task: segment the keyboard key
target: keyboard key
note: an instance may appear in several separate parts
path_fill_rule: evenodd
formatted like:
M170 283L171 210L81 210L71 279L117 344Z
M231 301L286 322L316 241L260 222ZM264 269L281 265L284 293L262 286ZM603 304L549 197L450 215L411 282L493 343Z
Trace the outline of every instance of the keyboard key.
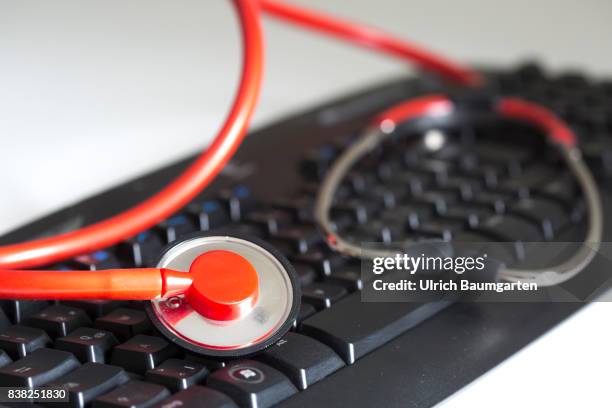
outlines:
M154 382L167 387L172 391L177 391L186 389L191 386L202 381L208 375L209 371L204 365L193 362L175 359L169 359L157 367L146 372L145 379L150 382Z
M540 225L543 234L545 239L549 240L553 239L556 233L563 227L570 223L570 216L559 203L551 200L540 198L529 198L521 200L511 207L510 211Z
M276 368L288 376L298 389L303 390L336 371L345 365L343 361L338 357L334 351L327 346L313 339L300 334L289 332L286 336L256 358Z
M276 233L281 229L288 226L292 223L291 217L288 212L284 211L271 209L272 210L265 210L253 211L248 214L246 218L247 222L258 226L265 230L267 234L272 235Z
M277 200L272 203L272 207L287 211L291 214L295 221L299 222L312 224L314 221L314 212L313 207L314 205L313 198L306 196L298 196L291 198Z
M292 256L290 260L295 263L308 265L314 268L319 273L323 275L329 275L331 272L345 263L345 259L340 255L317 249L312 251Z
M358 265L354 267L345 267L334 272L325 278L325 283L330 283L335 285L339 285L344 287L350 292L363 289L363 281L362 281L360 268Z
M110 331L120 340L126 340L138 334L145 333L151 330L152 328L151 324L145 312L139 310L135 310L124 308L120 308L103 317L96 319L94 326L97 328Z
M183 236L193 232L198 231L198 227L193 219L184 214L180 214L171 217L161 222L157 227L157 228L165 239L165 242L170 243Z
M367 303L361 302L361 294L356 292L328 309L318 313L302 322L300 332L307 335L314 337L329 346L340 355L347 364L352 364L358 359L439 312L450 304L450 301L442 300L425 303L410 302L406 303Z
M473 207L457 205L454 205L448 209L440 216L444 220L460 221L471 227L476 227L479 223L493 215L492 211L479 207Z
M451 241L454 232L463 229L464 224L462 221L446 220L431 220L423 223L413 229L414 232L423 237L429 238L440 239L446 241Z
M48 301L26 300L1 300L0 304L5 313L14 324L18 324L23 322L32 315L44 309L50 305Z
M83 310L66 306L58 305L51 306L32 316L28 320L28 325L39 328L44 330L53 337L65 336L70 332L82 326L91 325L91 321L87 315Z
M129 377L125 371L121 368L97 363L87 363L62 377L47 384L46 387L59 388L65 388L68 392L69 398L69 402L48 404L52 406L64 407L85 408L96 397L124 384L129 381Z
M532 223L523 218L511 215L495 215L486 220L476 228L477 232L490 236L501 241L510 242L536 242L541 241L543 237L538 227Z
M526 188L530 190L539 186L540 186L551 179L555 177L556 170L554 166L550 164L533 164L524 169L522 173L518 176L510 179L501 184L502 187L507 189L518 190L522 188Z
M229 211L232 221L238 222L244 217L245 217L248 211L252 210L255 206L255 200L249 188L245 186L237 186L233 188L221 191L219 195L221 201L225 203Z
M408 204L401 203L400 205L392 209L383 211L381 215L381 220L388 224L396 224L402 227L415 227L426 220L431 218L433 215L433 209L429 204L407 203Z
M195 385L174 395L171 397L155 405L155 408L234 408L238 408L234 401L224 394L216 390L206 387Z
M35 351L23 358L4 367L0 368L0 383L4 386L37 387L61 377L79 366L78 360L70 353L63 351L43 348Z
M485 192L481 192L471 199L466 202L467 205L474 206L479 206L494 212L498 214L503 214L506 210L506 202L510 201L512 198L510 195L501 193Z
M127 305L127 301L96 300L74 300L70 301L61 301L60 304L76 308L83 309L90 317L94 319L107 314L120 307Z
M550 180L535 190L536 193L550 198L562 202L566 208L571 209L578 195L578 192L576 184L571 175L567 174L563 174Z
M194 203L188 207L188 211L197 218L200 230L205 231L221 227L227 224L231 221L229 213L224 207L220 201L216 200L209 200L199 203Z
M306 302L312 304L315 308L322 309L331 307L331 305L339 300L349 292L344 287L328 283L315 283L302 289L302 299Z
M279 230L269 241L274 244L278 243L282 244L284 243L288 245L290 250L296 253L305 253L313 246L322 242L322 238L318 230L313 227L290 227Z
M309 285L315 281L317 274L314 268L305 264L299 264L295 263L293 265L299 280L301 286Z
M161 238L158 234L151 231L145 231L126 241L118 246L118 252L121 257L128 260L133 263L135 267L151 267L155 265L164 245Z
M302 300L301 303L299 312L297 317L293 324L293 328L296 329L298 328L302 321L309 317L317 312L317 311L314 306L310 305L312 304L307 303Z
M0 367L3 367L11 363L12 361L12 360L8 354L4 350L0 349Z
M76 330L67 335L56 340L55 344L55 348L67 351L72 353L83 363L87 362L104 363L108 354L113 346L117 345L118 341L112 333L102 330L82 327Z
M175 347L159 337L143 335L138 335L128 341L114 348L111 358L111 364L121 366L132 372L142 374L156 367L163 361L175 355L177 351Z
M344 200L334 205L331 210L331 214L332 218L340 218L347 215L353 223L364 224L381 208L375 202L370 202L360 199L351 199L349 200Z
M155 384L147 383L139 381L131 381L108 393L98 397L93 401L92 408L146 408L158 403L170 396L170 392L162 386Z
M258 408L269 407L283 400L298 392L289 379L275 369L256 361L248 360L244 360L236 364L216 371L208 377L207 385L226 394L241 406L253 408Z
M0 308L0 331L1 331L7 328L12 325L12 324L7 315L5 314L4 310Z
M43 330L39 329L16 325L0 331L0 349L6 351L13 360L16 360L24 357L35 350L46 347L51 341L48 335Z

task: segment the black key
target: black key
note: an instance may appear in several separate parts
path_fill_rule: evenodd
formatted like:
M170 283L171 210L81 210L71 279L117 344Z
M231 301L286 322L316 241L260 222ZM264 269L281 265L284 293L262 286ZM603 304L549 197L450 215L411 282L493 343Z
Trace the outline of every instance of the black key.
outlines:
M235 234L256 237L262 238L267 237L267 233L260 227L256 225L250 224L245 224L233 223L225 226L214 231L220 235L223 234Z
M310 149L306 151L303 158L300 163L300 171L302 175L310 180L316 181L320 181L338 153L337 147L332 145L325 145L320 147Z
M43 330L22 326L16 325L0 331L0 349L5 351L15 360L22 358L34 351L38 349L46 347L51 341L48 335Z
M545 238L549 240L553 239L556 233L563 227L570 223L570 216L559 203L552 200L541 198L530 198L521 200L510 208L511 212L526 218L531 221L540 225Z
M320 274L327 275L331 274L333 270L344 264L345 260L339 255L321 250L314 250L302 254L298 254L291 257L290 258L292 262L309 265L317 270Z
M9 355L5 351L0 349L0 367L3 367L11 363L12 361L12 360Z
M45 301L29 300L1 300L0 304L5 313L14 324L18 324L23 322L30 316L40 311L49 306L49 302Z
M510 179L501 184L502 187L507 189L518 190L522 188L526 188L530 190L539 186L552 179L557 171L553 165L549 164L535 164L528 167L518 176Z
M334 349L344 360L348 364L352 364L358 359L439 312L452 302L445 300L441 300L424 303L411 302L401 303L365 303L361 301L361 294L357 292L328 309L316 314L302 322L300 332L316 338Z
M239 363L216 371L209 376L207 381L207 385L228 395L241 406L253 408L260 408L269 407L289 397L297 392L296 388L292 384L285 376L275 369L256 361L248 360L244 360Z
M302 289L302 299L306 302L312 304L314 307L319 309L328 308L348 293L348 292L344 287L327 283L315 283Z
M4 386L37 387L61 377L79 366L78 360L70 353L63 351L43 348L35 351L23 358L4 367L0 368L0 383Z
M475 227L483 220L490 217L492 214L492 212L484 208L478 207L473 207L457 205L453 205L445 211L445 213L441 215L441 218L444 219L456 221L460 221L467 225L471 227Z
M0 331L1 331L7 328L12 325L12 324L7 315L5 314L4 310L0 308Z
M119 340L126 340L138 334L145 333L151 330L152 328L151 324L145 312L141 311L124 308L120 308L105 316L96 319L94 327L113 332Z
M373 202L377 208L382 208L389 209L394 207L397 205L398 199L397 194L392 191L386 187L382 186L375 186L367 191L366 191L363 197L365 200Z
M391 224L396 224L402 227L415 227L426 220L432 217L433 213L433 209L430 205L426 204L410 203L406 204L402 204L395 208L383 211L381 215L381 220L386 223Z
M325 278L325 282L345 287L350 292L363 289L363 283L359 266L354 267L345 267L331 273L332 274Z
M303 390L326 377L339 369L345 365L335 352L327 346L311 338L295 333L289 332L286 336L257 357L260 360L276 368L285 373L298 389Z
M236 222L239 221L246 216L247 212L251 210L255 207L255 200L249 188L245 186L237 186L233 188L221 191L219 195L221 201L225 203L229 211L231 219Z
M238 408L238 406L226 395L216 390L206 387L196 385L184 390L161 402L154 406L157 408Z
M67 335L56 340L55 344L55 348L67 351L72 353L83 363L87 362L104 363L108 354L113 346L119 343L113 334L104 330L88 328L83 327L76 330Z
M88 406L91 401L100 395L105 393L129 381L129 376L122 368L96 363L87 363L62 377L47 384L46 387L57 388L65 388L68 392L69 398L68 402L48 404L51 406L83 408Z
M400 222L393 222L387 221L375 220L369 222L365 225L361 225L354 229L355 236L362 237L368 239L362 239L362 242L369 241L388 243L401 239L405 234L405 225Z
M433 177L430 175L419 174L415 172L403 170L392 174L385 182L385 186L397 196L398 198L402 196L420 193L422 190L433 182Z
M333 218L346 216L350 217L351 221L355 223L362 224L366 223L381 207L375 203L359 199L352 199L348 200L344 200L335 204L330 211Z
M165 239L166 242L170 243L187 234L195 232L199 229L194 220L186 215L184 214L178 214L167 219L161 222L157 227Z
M299 280L301 286L305 286L313 283L317 276L316 272L314 268L308 265L304 264L295 264L293 265Z
M198 363L175 359L169 359L157 367L146 372L145 379L150 382L154 382L165 386L172 391L176 391L183 390L193 385L202 381L209 373L208 369L203 365Z
M151 231L144 231L123 243L118 246L118 252L121 257L128 259L133 263L135 267L154 266L158 258L164 245L161 238L158 234Z
M276 200L276 201L272 203L272 207L281 209L289 212L293 217L295 221L305 223L314 223L313 198L306 196L298 196L292 198Z
M247 222L257 225L266 231L266 233L272 235L276 233L282 228L287 226L292 222L291 217L288 212L279 210L267 210L253 211L248 214L246 218Z
M458 200L458 196L456 193L447 191L427 191L422 193L410 196L410 201L420 204L424 204L432 206L438 213L443 213L450 205Z
M39 328L44 330L53 337L65 336L70 332L82 326L91 325L91 321L87 315L83 310L66 306L58 305L51 306L32 316L28 320L28 325Z
M512 198L510 195L501 193L485 192L481 192L465 203L471 206L479 206L494 212L498 214L503 214L506 209L506 202L511 200Z
M565 205L566 208L572 208L577 196L578 190L575 182L570 174L564 174L549 181L536 190L537 193L561 202Z
M212 229L221 227L227 224L231 221L229 213L219 201L215 200L208 200L203 202L190 205L188 211L197 218L200 230L204 231L208 231Z
M69 264L74 266L76 269L93 270L101 270L117 268L121 266L115 255L108 251L104 250L100 250L93 253L78 256Z
M107 314L120 307L127 305L127 301L96 300L75 300L71 301L61 301L60 304L67 306L83 309L90 317L94 319Z
M534 224L521 217L510 215L496 215L486 220L476 228L476 231L502 241L515 242L536 242L541 241L543 237L538 227Z
M430 220L432 221L427 221L412 230L421 236L429 238L435 238L447 241L451 240L454 232L460 230L464 225L463 221L443 220Z
M289 227L279 230L270 241L274 244L277 242L288 244L291 250L297 253L305 253L313 246L323 241L322 238L318 230L313 227Z
M146 408L158 403L170 396L170 392L165 387L155 384L147 383L139 381L131 381L108 393L98 397L93 401L92 408Z
M295 322L294 321L293 327L296 328L300 325L302 321L314 314L316 313L316 311L315 307L310 304L303 301L301 301L301 304L299 312Z
M111 358L111 364L121 366L132 372L142 374L149 370L153 369L163 361L175 355L177 351L175 347L159 337L148 336L144 335L137 335L128 341L114 348Z

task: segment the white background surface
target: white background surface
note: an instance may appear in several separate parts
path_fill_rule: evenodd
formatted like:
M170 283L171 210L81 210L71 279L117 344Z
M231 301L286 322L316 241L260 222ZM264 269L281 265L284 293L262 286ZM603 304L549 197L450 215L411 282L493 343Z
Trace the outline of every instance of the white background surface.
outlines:
M221 122L236 83L239 51L234 17L226 1L168 0L0 0L0 211L0 232L169 162L206 145ZM315 0L301 2L376 25L464 61L511 65L526 57L537 56L553 69L580 68L596 75L612 75L612 2L606 0L578 1L540 0L491 1ZM609 303L591 306L451 399L449 406L515 406L520 405L585 406L608 406L612 405L607 379L612 360L609 345L612 341ZM268 21L264 24L268 43L265 87L255 122L255 127L326 99L406 71L405 65Z

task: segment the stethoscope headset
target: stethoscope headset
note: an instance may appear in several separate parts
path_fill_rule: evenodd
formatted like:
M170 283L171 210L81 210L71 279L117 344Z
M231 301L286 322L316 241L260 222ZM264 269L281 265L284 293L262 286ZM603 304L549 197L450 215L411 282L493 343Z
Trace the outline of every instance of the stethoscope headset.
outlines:
M117 215L75 231L0 248L0 299L101 299L146 300L148 313L157 328L170 340L191 351L209 356L227 358L245 356L262 350L277 341L290 329L299 311L300 289L291 264L274 248L258 239L238 236L202 234L182 239L170 245L162 254L156 268L141 268L94 271L35 270L35 268L111 246L157 224L185 206L215 178L240 145L247 131L259 94L263 71L263 40L260 19L261 12L303 27L333 36L416 63L423 69L431 71L456 84L475 90L485 81L477 72L374 29L356 25L301 8L270 0L233 0L240 22L243 45L243 64L239 86L230 111L220 131L212 143L181 175L152 197ZM489 101L488 108L495 115L533 125L545 134L548 143L558 150L581 190L587 204L589 219L586 237L581 248L563 263L540 270L504 269L499 276L506 281L528 280L544 286L561 283L581 272L592 259L602 236L602 209L597 185L582 159L573 132L563 121L543 106L518 98L501 98ZM344 255L363 259L392 255L389 251L367 249L339 235L330 219L330 209L336 189L351 167L404 124L425 119L450 120L460 106L447 95L429 95L401 103L378 115L357 141L341 154L325 177L316 201L315 217L331 248Z

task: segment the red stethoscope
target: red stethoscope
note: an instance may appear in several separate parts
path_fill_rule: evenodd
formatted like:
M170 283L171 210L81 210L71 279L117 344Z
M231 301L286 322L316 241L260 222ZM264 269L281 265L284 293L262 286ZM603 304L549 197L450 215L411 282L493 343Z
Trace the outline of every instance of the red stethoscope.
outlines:
M157 268L121 269L102 271L78 271L32 270L75 256L111 246L157 224L185 206L213 180L241 144L249 125L258 97L262 79L264 56L260 12L280 19L410 61L459 85L478 87L483 80L477 72L374 29L356 25L301 8L270 0L233 0L240 22L243 46L243 64L240 83L231 109L222 128L212 143L185 172L155 195L132 208L110 218L75 231L0 248L0 299L111 299L150 300L149 312L155 324L167 337L184 347L203 354L222 357L246 355L260 350L276 341L289 329L298 312L301 293L290 264L275 249L264 243L246 237L201 235L175 243L163 253ZM503 116L528 122L542 129L549 137L549 141L565 150L570 161L580 157L572 131L558 118L544 107L518 99L505 99L498 102L498 113ZM453 106L448 97L437 95L406 102L383 113L371 126L388 131L396 124L423 116L447 114ZM350 255L343 240L328 230L324 214L320 213L320 227L327 233L331 247ZM591 208L591 215L599 213Z

